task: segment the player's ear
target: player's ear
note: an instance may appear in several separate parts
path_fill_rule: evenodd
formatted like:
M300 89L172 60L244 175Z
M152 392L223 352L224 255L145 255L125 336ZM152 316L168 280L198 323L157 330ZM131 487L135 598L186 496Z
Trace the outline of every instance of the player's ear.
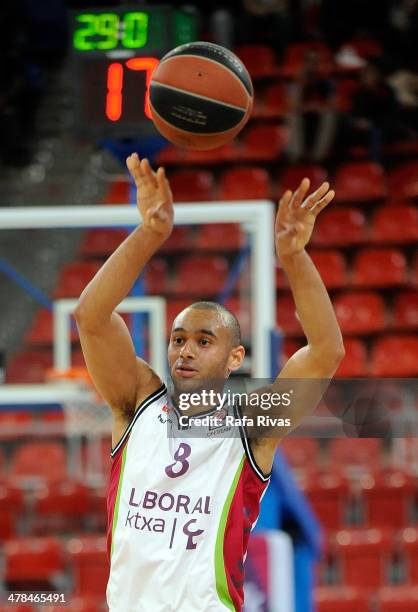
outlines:
M241 366L245 355L245 348L241 345L238 346L231 349L227 365L229 371L234 371L238 370Z

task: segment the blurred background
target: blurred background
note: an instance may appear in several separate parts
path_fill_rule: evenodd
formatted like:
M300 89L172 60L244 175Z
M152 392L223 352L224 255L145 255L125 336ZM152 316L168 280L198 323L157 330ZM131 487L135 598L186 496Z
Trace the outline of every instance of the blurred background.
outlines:
M162 7L147 2L5 1L1 5L0 107L0 598L11 590L66 592L69 612L103 611L108 566L105 558L106 490L110 460L109 413L86 384L76 328L70 327L71 371L51 382L54 343L53 306L57 300L77 298L99 267L129 232L129 227L100 227L99 219L108 206L132 204L135 195L123 163L132 150L166 167L176 201L209 207L216 201L276 200L285 188L295 188L303 176L310 177L313 188L328 179L336 191L336 201L319 217L309 250L330 293L344 335L346 356L336 375L341 378L413 378L418 376L418 0L249 0L207 3L170 2ZM394 415L410 415L410 438L367 437L367 429L354 432L359 438L293 437L282 444L247 560L246 611L297 612L418 612L418 445L413 435L418 405L414 392L406 397L399 393L386 406ZM249 123L232 143L206 153L173 148L156 132L149 117L146 89L153 67L175 45L198 39L211 41L233 49L249 69L255 89L255 105ZM246 223L222 224L211 222L176 226L172 236L148 266L131 295L164 297L168 331L175 315L190 302L208 298L223 302L239 317L248 354L242 374L252 372L251 246ZM276 324L271 330L270 376L304 342L286 281L278 268L275 272ZM56 207L96 206L98 226L32 227L12 215L25 207L48 207L54 220ZM139 354L151 358L147 314L126 315ZM34 602L4 605L4 609L41 610ZM63 605L41 607L52 612Z

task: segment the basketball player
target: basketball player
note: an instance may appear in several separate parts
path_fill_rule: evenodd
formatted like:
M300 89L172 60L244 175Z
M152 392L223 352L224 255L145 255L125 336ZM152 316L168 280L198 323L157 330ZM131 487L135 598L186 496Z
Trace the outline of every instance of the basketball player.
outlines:
M249 440L243 427L240 436L202 436L192 439L179 429L177 435L167 436L167 420L174 425L181 412L176 404L180 393L195 388L205 379L226 379L241 366L244 356L238 321L224 306L208 302L195 303L179 313L173 324L168 349L169 370L174 394L169 398L166 386L148 364L136 356L128 329L115 309L128 294L145 265L169 237L173 227L173 202L169 184L162 167L154 174L147 160L133 154L127 160L127 166L137 186L138 206L143 221L113 253L82 293L75 314L87 367L99 392L113 410L112 464L108 498L108 547L111 566L106 598L111 612L213 612L242 609L244 576L243 563L250 532L258 516L260 500L268 484L279 436ZM309 179L304 179L294 193L287 191L280 200L275 229L276 255L287 276L307 343L288 360L277 379L331 379L344 353L342 338L327 291L312 261L304 249L311 236L316 216L329 204L334 195L327 182L308 197ZM293 429L303 416L303 409L297 406L289 408ZM198 418L198 407L187 411Z

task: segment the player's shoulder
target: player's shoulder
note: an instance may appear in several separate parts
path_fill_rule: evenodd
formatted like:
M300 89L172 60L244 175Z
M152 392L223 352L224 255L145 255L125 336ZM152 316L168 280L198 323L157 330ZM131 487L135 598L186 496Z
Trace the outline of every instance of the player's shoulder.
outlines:
M135 412L145 402L149 400L158 399L166 393L166 389L165 385L161 379L148 363L141 358L137 357L138 382L136 402Z

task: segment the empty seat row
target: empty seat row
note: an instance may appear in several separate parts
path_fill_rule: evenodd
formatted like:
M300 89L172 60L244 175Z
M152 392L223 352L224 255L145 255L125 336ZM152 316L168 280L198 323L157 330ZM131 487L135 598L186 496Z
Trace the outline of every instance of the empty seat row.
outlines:
M372 376L389 377L408 377L418 375L417 361L418 357L418 340L415 335L407 336L389 335L376 340L373 344L370 352L365 342L358 338L344 338L345 356L335 375L342 378Z
M309 467L298 480L316 515L326 530L340 529L345 526L354 524L376 528L401 528L408 524L415 519L414 512L414 505L417 492L417 486L416 479L411 475L397 469L379 469L375 472L363 471L370 470L370 466L363 467L360 475L353 484L342 469L334 466L324 470L313 470Z
M349 286L366 288L395 287L418 284L418 256L409 268L407 259L402 249L385 247L387 248L364 248L356 252L350 273L344 254L337 250L311 250L310 254L328 288L333 289ZM165 295L176 294L213 296L223 289L229 269L228 260L220 255L210 255L198 254L193 256L183 257L178 261L174 273L170 269L166 259L155 257L149 263L143 275L147 292ZM86 261L67 264L62 268L60 278L54 292L54 298L78 297L102 265L102 261ZM285 276L277 268L276 287L283 290L287 287ZM208 244L214 246L215 234L208 237ZM224 233L220 232L226 239L229 231L225 229Z
M374 340L370 349L364 341L359 338L344 338L345 356L336 373L337 377L358 377L371 376L393 377L418 376L418 338L414 335L401 335L389 334ZM45 381L46 373L52 366L52 350L36 350L20 350L10 357L6 369L6 383L40 383ZM287 327L287 333L297 337L302 335L299 325L294 315L294 311L289 311L284 316L282 309L278 315L278 326ZM250 322L248 310L242 318L243 336L244 340L248 340ZM300 346L299 342L286 342L284 348L284 355L289 356ZM82 351L77 351L73 356L74 365L83 365ZM182 304L176 304L176 308L168 309L168 323L171 323L178 312L177 307ZM184 300L184 307L188 306L188 301Z
M355 612L411 612L418 608L418 587L415 585L396 585L383 587L372 593L367 589L365 590L360 588L341 586L320 586L315 589L314 596L317 612Z
M400 243L411 243L418 240L418 210L414 204L390 204L378 208L369 221L359 208L331 207L318 217L312 240L312 245L322 247L363 245L368 242L381 244ZM188 250L197 250L236 251L244 245L244 234L241 226L237 224L210 224L199 226L198 230L185 226L176 226L167 242L160 249L160 253ZM111 254L127 236L126 230L108 229L91 229L86 232L80 247L79 253L82 258L103 258Z
M238 166L224 172L217 185L213 173L208 170L200 170L184 169L171 172L169 176L175 201L183 201L240 200L274 198L287 188L295 189L305 174L313 179L313 186L325 179L326 173L321 168L314 165L308 165L289 169L284 172L277 188L275 176L273 181L265 168L252 166ZM336 193L335 202L364 204L381 200L388 196L395 198L399 201L416 198L418 193L415 177L417 173L418 162L408 162L393 169L386 176L382 166L373 162L365 161L343 163L337 170L330 182ZM235 154L248 161L267 161L275 159L281 152L286 142L283 129L260 125L255 127L247 134L243 148L237 148ZM185 162L192 160L185 158Z
M405 582L412 584L417 584L418 574L417 567L418 553L417 527L406 527L399 532L388 529L368 528L364 529L356 528L345 529L328 534L325 551L327 559L336 567L339 584L372 590L390 584L394 557L402 555L402 562L405 568Z
M263 166L238 166L224 172L217 184L213 173L208 170L183 169L170 172L169 177L175 201L187 202L194 201L264 199L276 198L285 189L295 189L304 175L311 179L313 189L327 177L327 172L315 163L286 168L280 178L280 185L276 186L276 177L272 177ZM382 200L388 195L399 201L416 198L418 194L418 187L415 179L418 169L418 162L410 161L399 165L385 174L383 167L376 163L367 160L342 163L330 180L336 192L336 202L360 204ZM219 151L184 151L176 149L168 149L162 152L156 160L156 164L176 163L180 164L201 163L205 164L239 160L249 162L262 163L278 159L282 154L287 144L289 135L284 127L272 125L255 125L247 128L243 133L242 142L229 145ZM128 203L130 199L129 183L117 181L110 189L105 199L105 203Z
M354 291L342 293L334 297L333 303L343 334L361 335L384 331L387 327L394 330L414 330L418 328L418 291L400 291L395 294L393 301L393 305L390 309L380 294L372 291ZM53 341L53 317L52 312L42 308L35 316L33 323L26 336L26 344L33 347L38 346L51 345ZM301 327L295 313L295 306L292 296L280 295L277 304L277 323L284 332L292 335L301 334ZM249 300L231 297L226 307L231 307L240 322L244 337L247 339L250 319L249 306ZM167 331L171 328L172 321L177 314L189 305L191 299L184 298L167 300ZM162 293L166 290L167 284L164 279L157 276L147 281L148 289L153 293ZM71 327L70 337L72 342L78 342L78 335L75 323ZM124 315L125 320L129 324L129 315Z
M358 64L354 67L340 63L336 63L331 49L323 41L313 40L305 42L295 42L287 45L282 61L279 63L272 48L266 45L258 44L247 44L239 47L236 52L245 64L253 79L257 79L280 76L286 78L293 78L300 73L307 52L312 51L316 53L318 57L320 71L324 73L335 72L343 74L358 71ZM370 37L360 36L345 42L340 51L348 49L358 57L366 59L384 54L380 44L374 39Z
M341 251L332 249L324 250L310 250L310 254L321 275L324 282L328 289L335 289L349 286L361 288L383 288L387 287L394 288L409 285L416 286L418 277L418 256L412 263L411 269L403 251L398 248L387 247L383 248L363 248L355 252L350 271L345 256ZM276 288L281 289L287 288L286 278L278 267L276 278Z
M106 487L100 488L91 488L82 482L70 480L67 472L64 480L51 480L49 472L45 471L41 465L37 477L39 485L24 489L18 487L19 482L25 482L27 487L28 480L18 479L13 482L11 474L9 481L0 482L0 536L2 540L14 537L23 529L25 534L39 535L60 533L65 534L83 530L91 530L92 526L101 527L106 527ZM29 447L31 451L36 449Z
M381 332L388 328L395 330L414 330L418 328L418 291L405 291L396 293L391 310L387 307L383 298L380 294L372 291L353 291L341 293L334 297L333 304L343 335L360 335ZM302 334L302 329L296 314L294 301L291 296L284 295L279 297L277 304L277 323L286 334L297 335Z
M81 595L102 596L105 591L108 577L108 564L106 558L106 537L99 535L92 535L72 538L65 542L55 537L22 537L10 540L5 543L3 548L4 564L4 580L15 588L26 582L53 585L57 575L66 576L68 581L68 570L71 570L74 591L74 595Z

